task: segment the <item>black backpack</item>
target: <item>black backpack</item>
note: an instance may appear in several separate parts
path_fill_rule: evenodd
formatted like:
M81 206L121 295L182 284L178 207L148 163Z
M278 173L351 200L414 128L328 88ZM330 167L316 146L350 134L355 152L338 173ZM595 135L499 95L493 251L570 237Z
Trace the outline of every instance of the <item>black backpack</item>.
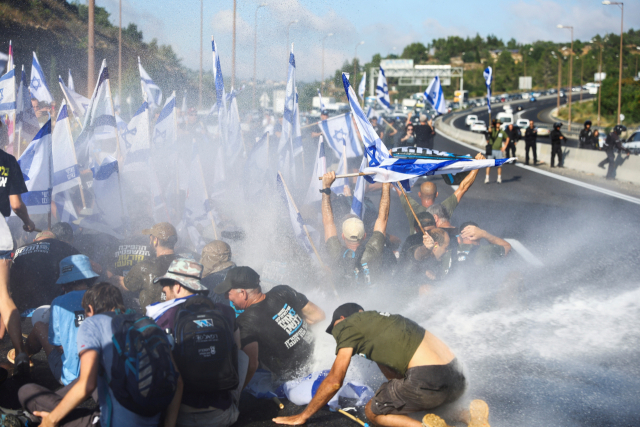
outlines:
M175 345L173 353L184 382L189 391L208 393L223 391L229 391L237 388L239 384L238 365L238 350L234 340L233 326L216 305L206 297L200 296L193 296L186 301L176 315L174 326L174 333Z
M139 315L131 310L121 314L119 310L114 313L104 313L112 317L113 364L108 382L115 398L125 408L137 414L148 417L156 415L165 410L172 400L176 391L178 375L171 359L171 346L165 332L149 317Z

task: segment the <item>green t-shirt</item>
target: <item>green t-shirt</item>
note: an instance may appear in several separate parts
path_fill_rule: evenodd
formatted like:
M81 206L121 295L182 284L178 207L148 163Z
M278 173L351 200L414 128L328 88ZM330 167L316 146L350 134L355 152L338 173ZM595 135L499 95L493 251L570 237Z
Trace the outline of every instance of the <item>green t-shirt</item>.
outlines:
M366 244L366 248L362 257L362 263L366 263L370 264L375 261L379 260L383 250L385 242L385 235L379 231L375 231ZM332 261L336 261L342 258L346 249L340 242L337 236L331 236L326 242L326 248L330 258Z
M498 130L500 131L493 129L490 134L490 139L489 143L492 145L492 149L500 151L502 148L502 144L503 140L507 137L504 131L502 130Z
M353 348L355 355L359 355L395 370L401 375L405 375L410 361L424 338L425 330L415 322L400 315L391 315L387 313L381 313L374 311L366 311L351 315L333 328L332 333L337 343L336 355L341 348Z
M400 201L404 210L406 215L409 222L410 234L415 234L416 232L414 225L415 223L415 219L411 210L404 197L405 196L401 196ZM452 216L454 211L458 204L458 200L455 194L453 194L444 200L441 204L447 212L450 219ZM411 197L408 197L410 203L416 215L427 210L424 206Z

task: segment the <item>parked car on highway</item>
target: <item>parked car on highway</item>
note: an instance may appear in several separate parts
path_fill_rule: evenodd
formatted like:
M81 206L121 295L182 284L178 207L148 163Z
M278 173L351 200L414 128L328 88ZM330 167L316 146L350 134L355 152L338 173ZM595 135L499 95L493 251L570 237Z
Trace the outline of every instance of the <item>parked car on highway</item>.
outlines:
M510 112L501 112L497 114L496 119L500 121L502 123L501 127L502 129L506 128L509 124L515 123L514 122L513 114Z
M473 123L474 122L478 120L478 119L477 115L475 115L469 114L471 115L467 115L465 119L465 125L468 127L470 127Z
M516 126L520 127L521 128L525 128L529 126L529 120L525 119L518 119L516 122Z
M538 136L549 136L550 134L550 130L549 128L537 126L536 128L538 132L537 131Z
M470 129L473 132L486 132L487 128L485 122L480 120L477 120L471 124Z
M626 142L622 144L625 148L630 150L633 154L637 155L640 154L640 130L636 130L628 137Z

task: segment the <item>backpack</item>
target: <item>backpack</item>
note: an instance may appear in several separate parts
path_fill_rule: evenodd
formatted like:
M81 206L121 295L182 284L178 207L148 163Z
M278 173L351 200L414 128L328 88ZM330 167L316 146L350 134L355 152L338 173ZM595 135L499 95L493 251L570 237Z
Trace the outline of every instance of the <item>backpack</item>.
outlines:
M131 310L122 313L118 310L114 313L104 313L112 317L113 343L113 359L109 387L117 401L128 410L142 416L150 417L159 414L170 404L176 391L178 375L171 359L171 347L166 333L149 317L140 315Z
M206 393L235 390L239 385L238 362L238 349L234 340L234 333L232 325L220 309L216 308L215 304L207 298L202 296L193 296L186 301L176 315L174 326L174 335L175 345L173 353L177 365L179 369L186 387L191 391Z

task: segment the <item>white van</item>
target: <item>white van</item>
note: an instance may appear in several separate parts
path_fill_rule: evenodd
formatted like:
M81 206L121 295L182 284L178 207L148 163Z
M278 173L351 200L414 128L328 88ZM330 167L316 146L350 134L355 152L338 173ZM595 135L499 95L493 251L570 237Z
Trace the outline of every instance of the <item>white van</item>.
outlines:
M499 114L498 112L496 119L502 123L501 128L504 129L510 124L513 124L514 122L513 114L512 113L504 112L500 112Z
M478 119L477 115L473 115L469 114L465 119L465 123L467 127L470 127L474 122L478 121Z

